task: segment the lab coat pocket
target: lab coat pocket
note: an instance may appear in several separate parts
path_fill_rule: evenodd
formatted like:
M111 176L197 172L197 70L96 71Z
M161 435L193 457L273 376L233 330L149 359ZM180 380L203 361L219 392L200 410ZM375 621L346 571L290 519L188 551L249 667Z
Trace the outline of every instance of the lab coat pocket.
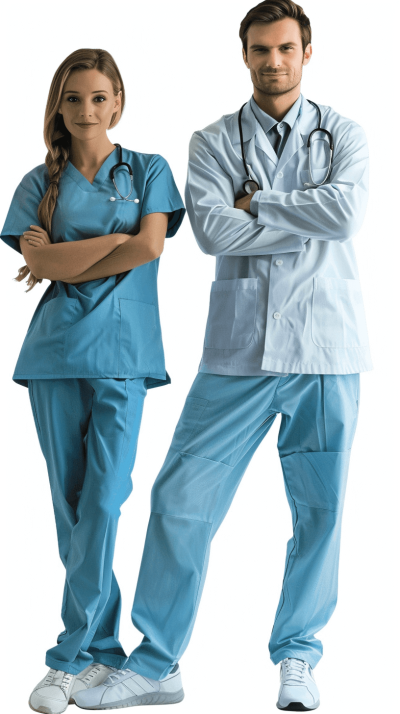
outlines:
M177 450L184 450L188 443L190 438L194 431L209 401L201 398L187 397L181 414L175 430L171 444L171 448Z
M314 277L313 282L312 313L312 339L316 346L339 349L346 349L368 346L368 335L360 284L357 279L350 279Z
M248 347L254 339L257 299L257 278L238 278L227 280L218 280L213 282L211 287L210 302L205 338L204 348L221 349L239 349Z

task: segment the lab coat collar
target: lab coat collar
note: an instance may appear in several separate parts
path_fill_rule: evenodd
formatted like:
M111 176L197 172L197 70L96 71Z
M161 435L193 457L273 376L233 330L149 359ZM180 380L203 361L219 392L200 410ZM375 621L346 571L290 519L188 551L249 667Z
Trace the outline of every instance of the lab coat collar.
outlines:
M307 142L309 134L318 124L318 117L316 109L307 101L304 95L300 94L301 100L299 115L294 123L280 158L278 158L270 142L261 126L257 120L251 108L249 100L244 107L242 114L242 129L246 160L251 164L250 158L253 154L255 145L269 157L276 167L282 168L299 149ZM227 131L234 150L241 160L240 137L238 123L239 110L229 116L226 122Z

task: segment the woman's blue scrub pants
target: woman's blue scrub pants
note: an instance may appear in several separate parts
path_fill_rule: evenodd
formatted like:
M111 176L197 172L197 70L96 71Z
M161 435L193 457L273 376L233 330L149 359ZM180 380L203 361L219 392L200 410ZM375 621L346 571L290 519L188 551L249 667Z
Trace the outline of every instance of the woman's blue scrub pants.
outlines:
M57 645L46 651L46 666L76 674L93 662L118 667L122 666L127 657L118 639L121 604L121 595L112 567L114 550L120 507L132 491L131 474L135 458L144 399L147 391L143 378L68 378L64 379L33 379L28 381L29 395L41 449L46 460L54 509L60 557L66 569L66 576L61 613L65 629L57 638Z
M292 514L293 534L288 543L282 590L269 643L270 656L275 665L285 657L303 658L314 668L322 656L322 644L315 636L327 623L336 606L341 521L351 447L357 423L359 395L359 374L333 375L290 374L286 377L246 377L218 375L199 372L191 387L164 463L152 489L151 512L132 613L132 622L145 637L123 666L155 679L164 678L186 650L194 624L206 575L211 542L226 514L252 456L271 426L277 414L281 413L278 446L287 497Z

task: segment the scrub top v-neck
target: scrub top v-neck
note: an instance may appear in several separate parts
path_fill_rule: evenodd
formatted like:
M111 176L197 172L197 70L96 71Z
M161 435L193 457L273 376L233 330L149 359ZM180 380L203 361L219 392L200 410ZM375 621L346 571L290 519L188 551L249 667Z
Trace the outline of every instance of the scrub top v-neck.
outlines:
M171 382L165 366L157 293L157 278L159 263L158 259L114 276L73 284L52 280L42 296L31 319L12 378L15 382L27 387L29 379L81 377L145 377L147 389ZM69 161L61 175L57 201L52 220L52 243L79 240L120 232L138 234L141 218L149 213L164 212L170 213L166 238L174 236L183 220L185 208L167 161L159 154L148 154L122 149L122 161L130 164L133 172L133 189L129 198L139 202L121 200L110 177L110 170L118 161L118 147L102 163L92 183ZM0 236L5 243L20 253L19 236L32 225L39 225L38 207L50 183L46 164L41 164L25 175L15 192ZM126 166L115 171L116 184L122 196L129 194L132 183Z

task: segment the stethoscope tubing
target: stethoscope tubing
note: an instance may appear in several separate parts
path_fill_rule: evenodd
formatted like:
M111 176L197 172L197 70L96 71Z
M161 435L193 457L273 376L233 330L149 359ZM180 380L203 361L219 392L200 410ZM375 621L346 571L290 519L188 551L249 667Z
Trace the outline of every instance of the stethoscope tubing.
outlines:
M113 197L109 200L126 200L125 201L138 203L140 201L137 199L130 199L128 198L131 194L133 190L133 174L132 167L127 163L122 161L122 146L118 143L114 145L119 148L119 159L118 163L113 166L110 170L110 177L113 182L115 188L120 197L120 199ZM126 166L128 169L130 177L131 187L130 192L126 196L122 196L117 187L114 175L117 168L122 166Z
M319 106L311 100L307 99L318 111L318 127L311 131L308 138L307 145L309 152L309 170L311 181L310 185L319 186L323 185L329 177L331 172L334 147L333 138L331 134L328 130L321 127L321 112ZM318 183L314 181L312 173L311 158L311 140L314 134L319 131L327 135L329 140L330 153L328 169L326 175L322 181ZM256 190L261 190L261 188L257 181L252 178L245 160L243 134L241 117L244 106L249 102L245 102L239 110L238 120L242 159L245 173L248 177L243 184L243 190L249 194Z

